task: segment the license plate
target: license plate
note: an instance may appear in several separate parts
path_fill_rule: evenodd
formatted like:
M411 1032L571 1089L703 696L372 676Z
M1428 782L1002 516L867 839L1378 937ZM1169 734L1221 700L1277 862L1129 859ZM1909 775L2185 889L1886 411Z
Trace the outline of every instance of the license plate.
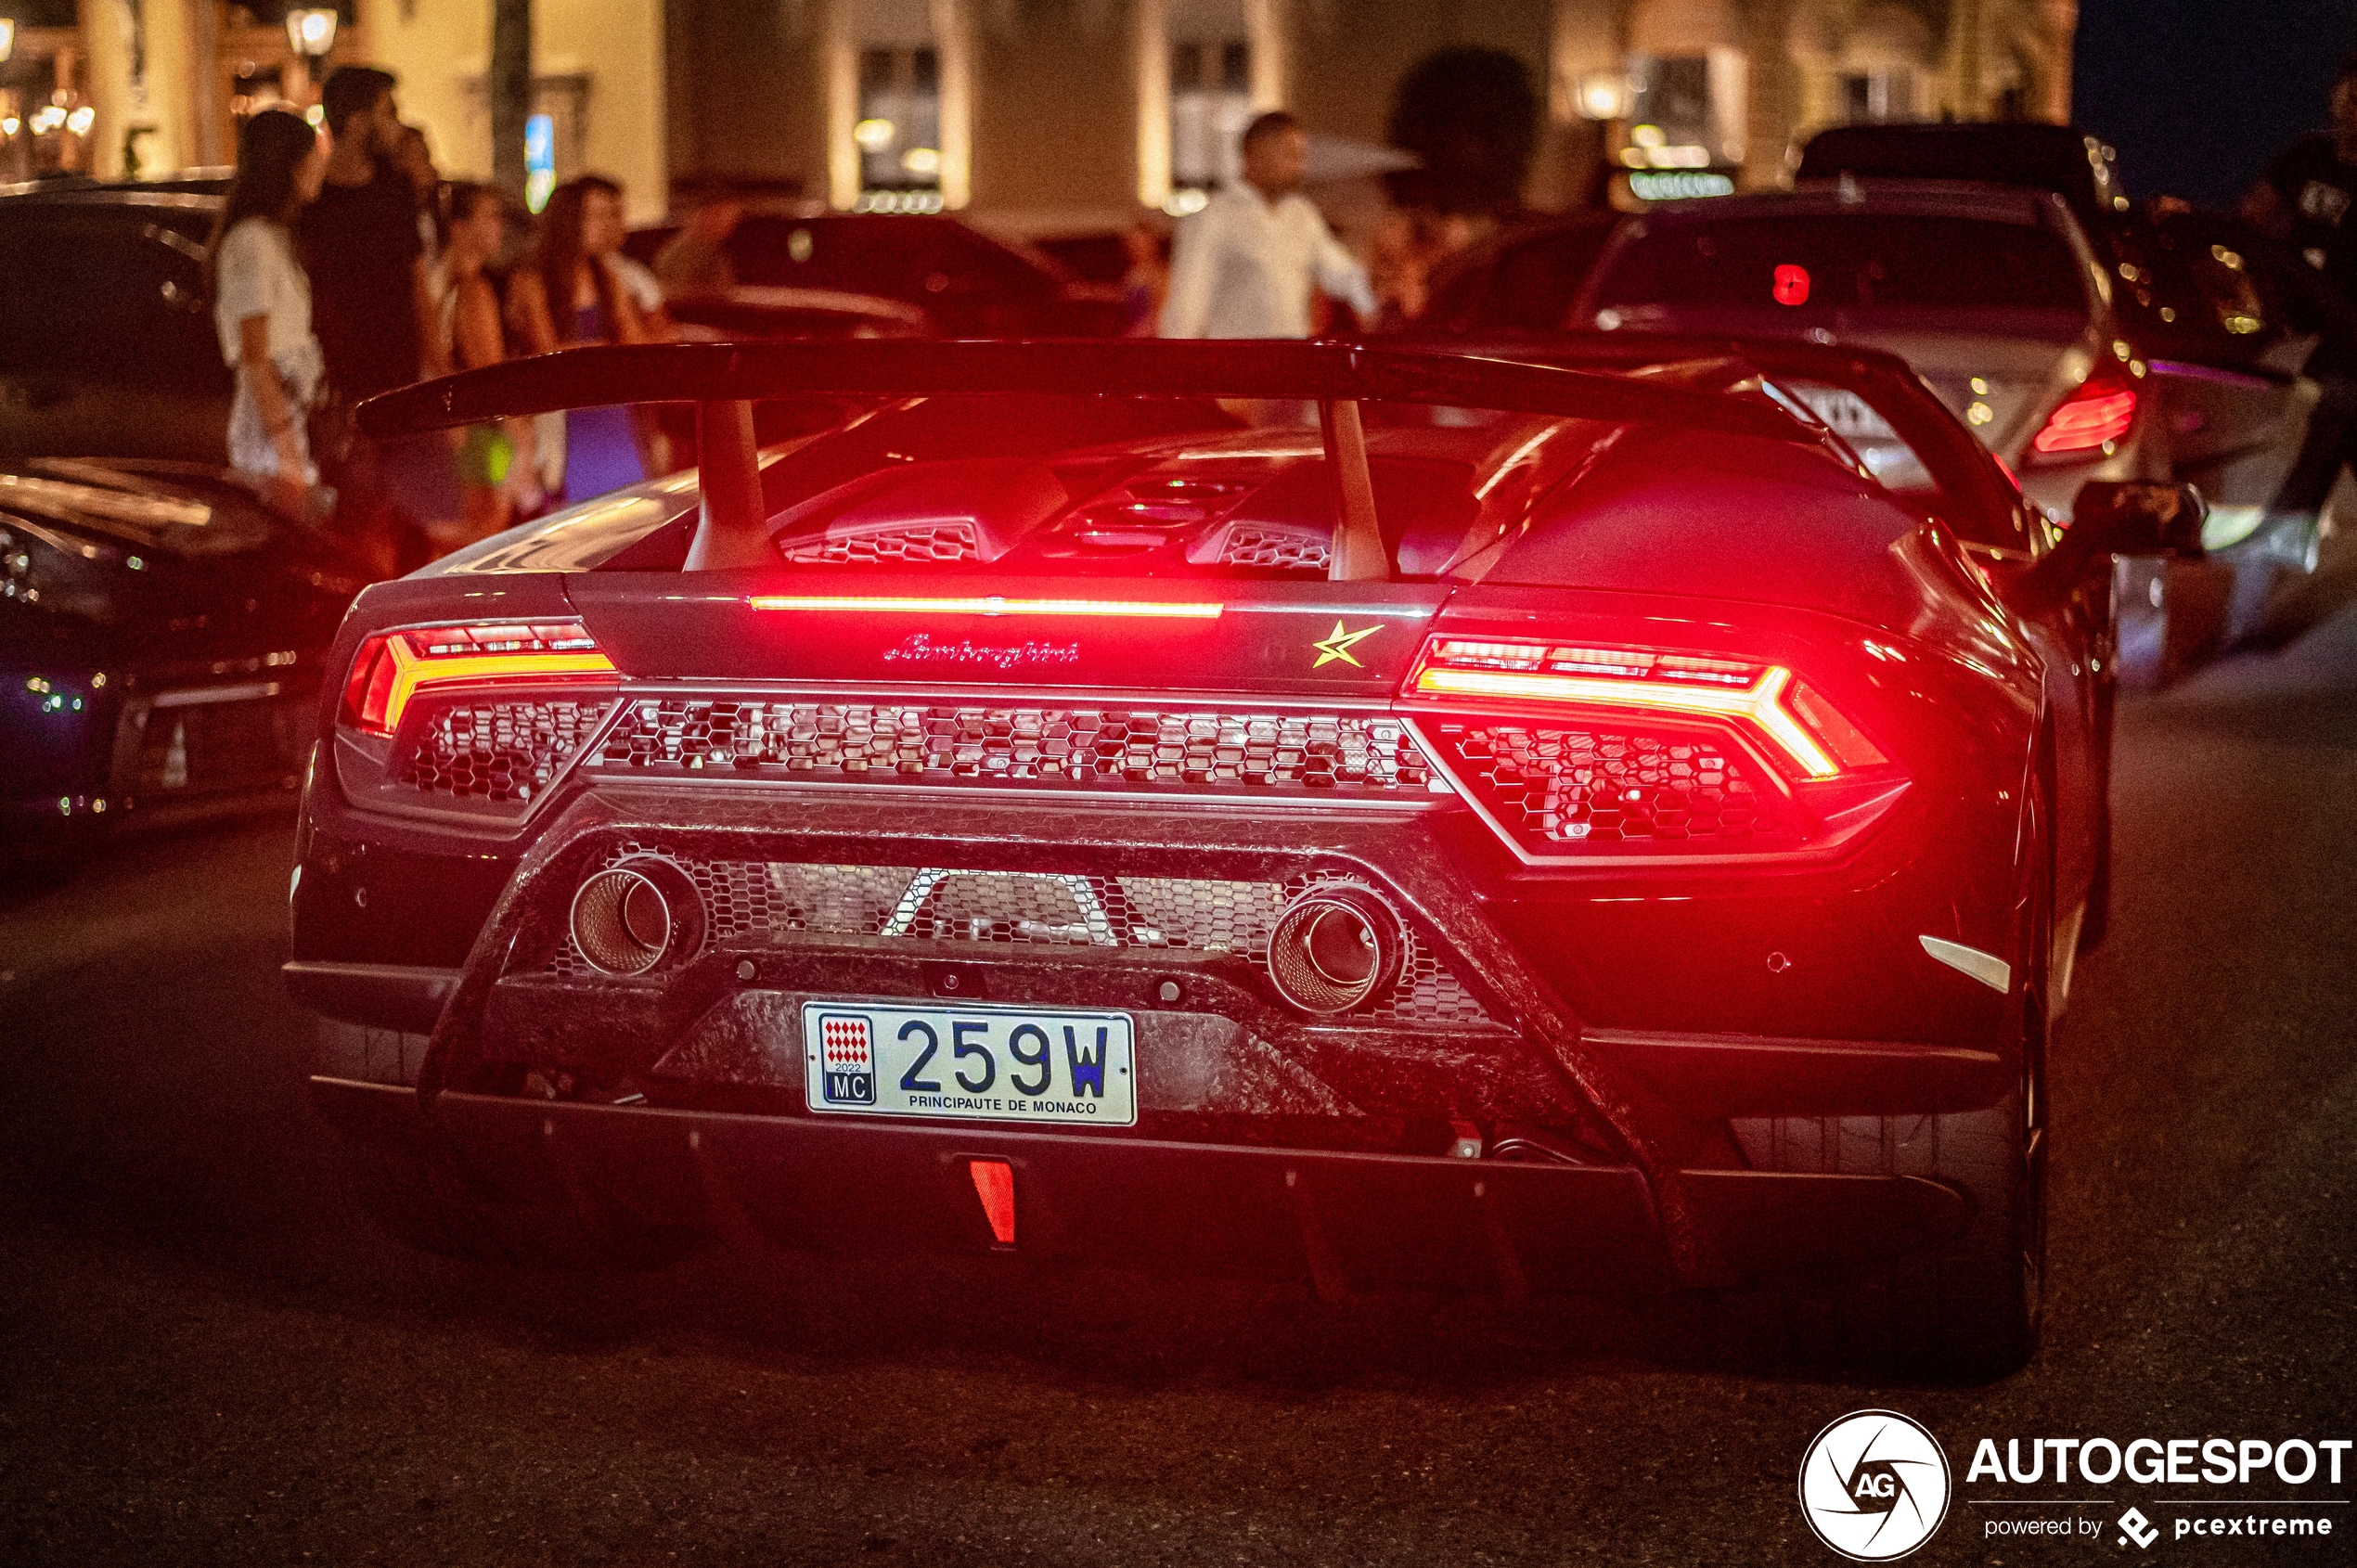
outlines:
M1797 389L1799 397L1826 426L1847 441L1896 441L1896 431L1864 399L1845 389L1813 386Z
M1137 1122L1132 1019L1125 1013L1054 1011L999 1006L920 1007L832 1001L805 1003L802 1017L807 1104L813 1112L1126 1127Z

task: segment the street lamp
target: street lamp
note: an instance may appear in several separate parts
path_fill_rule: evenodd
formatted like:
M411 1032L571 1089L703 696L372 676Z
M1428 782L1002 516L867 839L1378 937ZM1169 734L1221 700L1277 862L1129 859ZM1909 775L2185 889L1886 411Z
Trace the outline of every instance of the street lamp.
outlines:
M6 64L12 57L14 36L17 23L11 19L0 17L0 64Z
M337 32L339 19L337 11L329 7L290 9L286 13L285 25L291 50L311 64L329 54Z

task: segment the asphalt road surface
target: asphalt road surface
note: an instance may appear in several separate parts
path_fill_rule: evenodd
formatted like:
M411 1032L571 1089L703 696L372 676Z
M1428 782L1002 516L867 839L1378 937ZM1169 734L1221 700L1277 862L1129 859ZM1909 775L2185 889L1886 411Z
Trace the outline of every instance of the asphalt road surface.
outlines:
M619 1281L486 1271L402 1252L351 1211L301 1088L310 1025L278 988L290 834L283 820L114 849L73 881L0 901L0 1563L1133 1563L1835 1562L1802 1522L1794 1478L1811 1434L1845 1411L1885 1406L1927 1423L1956 1467L1955 1506L1916 1562L2357 1562L2357 1453L2338 1484L1996 1486L1964 1474L1980 1438L2340 1438L2357 1420L2357 609L2279 653L2241 658L2121 715L2117 914L2109 945L2082 965L2054 1053L2053 1281L2046 1348L2025 1372L1990 1388L1867 1386L1758 1366L1743 1313L1694 1304L1399 1296L1320 1305L1294 1289L1018 1275L935 1262L876 1267L715 1255ZM2333 1537L2176 1538L2175 1520L2223 1498L2238 1517L2332 1519ZM2132 1501L2163 1531L2147 1552L2121 1545L2110 1522ZM1991 1536L1994 1520L2067 1518L2075 1537Z

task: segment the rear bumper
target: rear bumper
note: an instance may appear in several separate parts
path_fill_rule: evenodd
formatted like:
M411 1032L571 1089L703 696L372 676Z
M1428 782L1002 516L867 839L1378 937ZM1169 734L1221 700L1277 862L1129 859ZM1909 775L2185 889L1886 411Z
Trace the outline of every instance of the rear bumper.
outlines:
M1623 1061L1681 1112L1703 1118L1919 1114L1978 1110L1997 1102L2010 1082L2005 1060L1994 1051L1900 1043L1591 1029L1583 1036L1596 1048ZM349 1023L429 1035L461 978L458 969L293 959L281 966L290 995L312 1010Z
M1329 1298L1358 1289L1400 1286L1522 1293L1673 1287L1680 1276L1644 1177L1634 1165L1511 1163L1178 1143L907 1124L565 1104L313 1078L313 1101L324 1118L352 1138L449 1160L480 1197L526 1215L553 1209L614 1229L679 1228L798 1251L986 1253L998 1248L966 1167L974 1159L1004 1161L1012 1170L1017 1255L1187 1274L1235 1274L1303 1279ZM1681 1173L1690 1206L1732 1273L1746 1275L1883 1258L1943 1245L1969 1220L1969 1203L1955 1189L1920 1178L1698 1170Z
M431 1105L499 1106L537 1128L552 1102L513 1096L531 1073L547 1073L567 1106L596 1113L628 1090L656 1101L645 1113L746 1115L764 1139L828 1139L801 1124L799 1053L775 1049L802 996L1006 998L1139 1014L1142 1047L1165 1064L1122 1150L1161 1147L1283 1171L1301 1145L1355 1146L1357 1158L1418 1160L1438 1152L1449 1122L1538 1127L1618 1153L1647 1196L1647 1232L1686 1284L1718 1281L1770 1235L1769 1257L1813 1256L1797 1230L1839 1236L1859 1223L1837 1203L1787 1236L1715 1206L1707 1224L1691 1193L1801 1191L1744 1169L1724 1121L1733 1115L1923 1113L1990 1104L2003 1086L1993 1051L1722 1036L1700 1038L1587 1029L1500 926L1467 869L1423 811L1178 813L984 802L954 812L908 812L899 802L670 783L588 791L550 822L515 868L436 1019L419 1080ZM1104 899L1129 879L1269 884L1329 878L1376 889L1476 1009L1317 1025L1281 1009L1233 946L1010 942L995 936L895 935L900 919L836 920L828 886L779 880L773 867L837 868L892 869L896 884L947 867L960 876L1033 874L1107 880ZM711 924L676 965L642 981L610 982L568 960L570 899L599 865L650 848L706 876ZM346 971L301 940L297 989L326 1012L424 1022L425 975ZM1044 1161L1089 1146L1058 1136ZM1212 1183L1205 1202L1244 1202Z

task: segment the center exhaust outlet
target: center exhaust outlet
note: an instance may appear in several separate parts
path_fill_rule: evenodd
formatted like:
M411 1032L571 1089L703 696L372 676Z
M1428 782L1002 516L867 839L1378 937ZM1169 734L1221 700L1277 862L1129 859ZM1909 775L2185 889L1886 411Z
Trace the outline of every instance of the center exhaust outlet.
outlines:
M1385 902L1361 887L1328 885L1309 888L1280 915L1270 937L1268 962L1271 983L1284 1001L1307 1015L1331 1018L1350 1011L1385 994L1398 976L1405 942L1397 918Z
M603 974L626 978L646 974L660 966L689 957L702 942L704 923L702 902L693 882L678 866L660 857L638 856L596 872L584 880L573 899L570 919L572 939L584 960Z

